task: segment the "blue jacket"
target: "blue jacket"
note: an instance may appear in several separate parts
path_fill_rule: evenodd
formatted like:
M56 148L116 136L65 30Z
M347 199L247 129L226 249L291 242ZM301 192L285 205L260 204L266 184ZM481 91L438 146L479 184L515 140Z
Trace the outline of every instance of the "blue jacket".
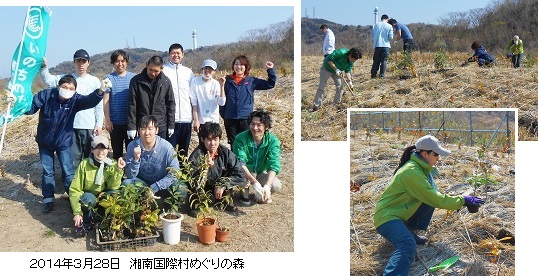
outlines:
M266 90L274 88L275 84L277 80L277 76L273 68L269 68L267 71L268 75L268 80L261 79L248 75L237 85L231 76L227 76L224 88L225 91L226 101L225 105L219 107L220 116L224 119L247 119L250 114L254 109L254 90Z
M486 60L490 62L496 61L495 60L495 58L489 53L486 50L483 46L481 46L475 50L474 56L478 57L477 58Z
M37 93L33 98L32 104L29 111L24 114L30 115L40 111L36 138L35 139L40 147L45 147L51 150L63 150L71 147L73 143L72 137L73 135L73 124L75 116L78 111L93 108L101 102L103 95L98 94L99 89L86 96L77 93L70 99L64 103L60 103L59 98L59 92L57 88L48 88Z

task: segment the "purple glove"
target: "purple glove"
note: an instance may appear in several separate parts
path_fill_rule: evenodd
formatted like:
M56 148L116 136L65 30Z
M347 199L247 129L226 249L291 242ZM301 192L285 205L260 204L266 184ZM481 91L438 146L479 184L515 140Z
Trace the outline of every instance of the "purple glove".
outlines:
M484 204L484 202L481 198L473 196L463 196L465 201L465 206L481 206L479 205Z

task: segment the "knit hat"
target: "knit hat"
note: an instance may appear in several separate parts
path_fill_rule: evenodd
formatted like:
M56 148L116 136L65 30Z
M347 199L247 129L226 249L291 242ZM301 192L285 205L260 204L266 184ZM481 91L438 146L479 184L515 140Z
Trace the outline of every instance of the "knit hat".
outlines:
M452 152L448 150L441 147L438 139L437 139L433 136L429 135L425 135L417 140L416 144L415 142L416 149L428 151L429 150L433 151L438 154L442 156L447 156Z

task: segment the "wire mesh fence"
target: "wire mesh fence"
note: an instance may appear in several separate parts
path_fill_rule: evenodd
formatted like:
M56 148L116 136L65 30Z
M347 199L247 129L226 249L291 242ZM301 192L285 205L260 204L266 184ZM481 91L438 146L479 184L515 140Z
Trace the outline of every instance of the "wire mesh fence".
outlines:
M434 135L444 143L462 144L470 146L483 145L488 148L493 147L514 148L515 134L514 135L515 123L515 111L368 111L351 111L350 116L350 138L352 139L367 132L372 133L376 132L381 134L386 133L399 133L412 132L414 137L417 137L428 134Z

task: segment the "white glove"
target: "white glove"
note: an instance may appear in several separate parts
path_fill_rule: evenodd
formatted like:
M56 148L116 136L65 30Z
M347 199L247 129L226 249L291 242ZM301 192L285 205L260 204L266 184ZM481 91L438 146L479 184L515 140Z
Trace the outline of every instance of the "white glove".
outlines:
M269 184L267 184L263 187L264 191L264 197L263 199L265 203L270 203L272 202L271 195L271 188Z
M336 68L335 72L337 75L341 75L341 70L337 69Z
M100 90L104 92L108 91L112 88L112 84L110 80L108 78L104 78L106 79L101 80L101 85Z
M168 137L171 137L173 135L174 131L174 129L168 129L168 133L167 131Z
M127 133L127 137L130 139L134 139L136 135L136 130L128 130Z
M354 86L353 88L353 84L352 81L349 81L348 84L351 90L352 89L353 91Z
M258 182L256 182L252 185L255 192L255 198L258 203L262 202L264 198L264 190L260 183Z

